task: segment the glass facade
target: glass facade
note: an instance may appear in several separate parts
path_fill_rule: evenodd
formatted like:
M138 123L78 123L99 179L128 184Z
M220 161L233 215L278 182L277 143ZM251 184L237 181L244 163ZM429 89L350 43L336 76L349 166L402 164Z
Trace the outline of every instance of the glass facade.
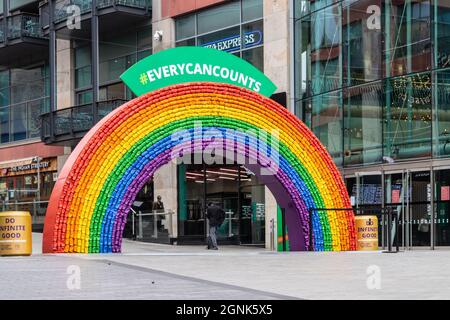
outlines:
M398 1L364 0L345 0L341 1L321 0L317 1L295 1L295 109L296 115L306 122L325 145L338 166L347 167L381 163L388 158L397 161L415 159L449 157L449 110L450 50L450 4L446 1L425 1L403 0Z
M32 66L7 69L0 71L0 144L4 144L8 143L32 138L36 138L40 136L40 127L39 116L41 113L49 111L49 76L47 63Z
M261 70L263 70L263 41L263 0L235 0L222 5L207 9L175 19L176 33L176 46L199 46L208 47L232 53L248 61Z
M106 101L120 99L131 99L132 95L131 90L127 89L119 77L123 72L134 64L139 60L151 54L152 50L152 27L149 25L138 28L134 28L125 32L118 32L113 35L109 34L104 34L100 35L99 50L99 101ZM80 105L92 103L92 78L91 74L92 70L91 49L90 43L86 41L74 41L74 60L75 90L76 104Z

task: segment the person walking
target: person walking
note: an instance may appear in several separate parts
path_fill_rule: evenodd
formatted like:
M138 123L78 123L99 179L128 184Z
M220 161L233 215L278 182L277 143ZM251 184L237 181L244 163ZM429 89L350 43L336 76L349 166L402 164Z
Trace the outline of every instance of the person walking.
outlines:
M217 230L223 222L225 218L225 212L221 207L216 204L210 202L208 205L206 216L209 222L209 236L207 240L207 249L218 250L217 243Z

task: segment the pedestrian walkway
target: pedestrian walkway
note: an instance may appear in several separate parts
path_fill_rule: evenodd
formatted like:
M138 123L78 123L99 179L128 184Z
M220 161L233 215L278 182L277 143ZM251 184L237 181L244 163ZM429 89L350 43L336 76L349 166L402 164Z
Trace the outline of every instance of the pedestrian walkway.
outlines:
M30 257L0 258L0 280L12 289L0 291L0 298L22 298L107 299L111 298L168 299L342 299L450 299L450 274L446 267L450 262L450 250L419 250L389 254L378 252L304 252L276 253L260 248L229 246L222 246L219 251L208 251L202 246L176 246L142 243L125 240L122 254L96 254L90 255L74 254L40 255L40 235L34 234L34 254ZM70 265L80 267L81 290L68 290L66 284L68 278L67 269Z

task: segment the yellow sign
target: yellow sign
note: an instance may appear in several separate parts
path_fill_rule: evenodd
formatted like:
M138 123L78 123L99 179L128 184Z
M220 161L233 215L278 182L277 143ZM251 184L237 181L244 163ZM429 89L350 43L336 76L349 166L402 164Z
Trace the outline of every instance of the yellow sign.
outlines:
M355 216L355 223L357 234L357 251L367 251L378 250L378 220L376 216Z
M29 212L15 211L11 211L9 212L0 212L0 256L21 255L31 255L32 251L32 239L31 220L31 216Z

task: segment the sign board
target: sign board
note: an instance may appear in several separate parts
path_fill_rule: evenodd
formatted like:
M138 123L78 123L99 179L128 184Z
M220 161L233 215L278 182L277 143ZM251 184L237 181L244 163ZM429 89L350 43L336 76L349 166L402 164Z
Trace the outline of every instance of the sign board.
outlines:
M244 60L239 58L232 54L210 48L200 47L178 47L176 48L168 49L149 56L139 61L123 73L120 77L125 84L138 96L165 87L177 84L195 82L206 82L225 83L234 85L248 89L269 97L276 91L276 86L262 72L252 65Z
M33 174L38 172L42 172L57 171L57 158L48 158L44 159L38 163L29 161L25 162L21 162L18 164L10 163L12 164L3 165L0 169L0 177L16 176L20 175Z
M450 200L450 186L441 186L441 201L446 201Z
M202 47L210 48L223 51L230 52L241 49L241 37L239 34L223 39L217 40L203 44L202 43ZM256 46L261 44L263 39L262 32L258 30L248 32L244 33L244 48L248 48Z
M367 251L378 250L378 220L376 216L355 216L355 225L357 233L357 251Z
M12 211L10 212L0 212L0 256L21 255L31 255L32 251L32 241L31 220L31 216L29 212Z

